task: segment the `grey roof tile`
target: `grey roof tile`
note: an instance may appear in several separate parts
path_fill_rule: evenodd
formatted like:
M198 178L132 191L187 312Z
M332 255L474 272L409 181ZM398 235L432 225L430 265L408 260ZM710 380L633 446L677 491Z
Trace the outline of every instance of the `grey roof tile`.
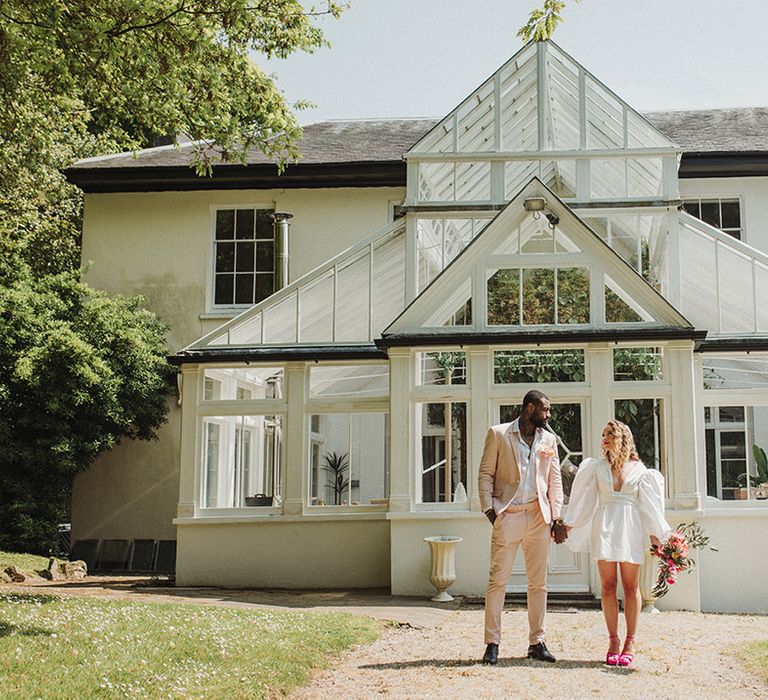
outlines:
M299 147L302 155L299 162L305 164L399 161L405 152L435 125L439 119L381 119L325 121L305 126ZM644 116L663 133L686 152L743 152L768 151L768 108L738 108L732 109L645 112ZM71 169L169 167L188 166L191 161L192 144L186 143L177 148L173 146L163 146L132 153L115 154L82 160L73 165ZM248 164L257 165L271 162L257 149L252 149L248 157Z
M437 119L390 119L378 120L325 121L303 126L303 136L299 144L301 155L299 162L303 164L362 162L381 161L399 161L409 148L437 123ZM136 153L124 153L80 160L72 168L112 168L164 166L168 167L189 165L193 144L185 143L179 148L172 146L164 146L143 150ZM255 148L248 153L248 165L267 164L271 161Z
M768 151L768 108L731 108L725 109L645 112L644 116L659 130L688 153L703 152L753 152Z

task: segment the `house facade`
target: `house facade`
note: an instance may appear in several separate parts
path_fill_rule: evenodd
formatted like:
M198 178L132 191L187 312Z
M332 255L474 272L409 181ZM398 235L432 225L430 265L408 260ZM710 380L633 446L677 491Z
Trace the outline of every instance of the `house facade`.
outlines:
M552 41L526 45L443 119L325 123L306 127L302 161L282 174L255 154L247 166L217 166L211 179L197 179L189 169L189 149L162 148L80 161L67 174L86 191L83 245L87 282L112 292L142 293L167 324L180 382L158 442L123 444L77 480L73 500L73 539L96 541L175 540L178 584L250 587L388 587L397 595L430 592L427 535L457 535L455 593L481 595L486 585L490 535L477 496L477 470L488 425L512 419L525 391L535 385L550 397L567 492L581 458L598 453L601 427L614 416L631 425L644 462L665 475L668 519L674 525L698 520L719 550L698 553L699 565L660 604L690 610L768 612L768 551L761 542L768 516L764 455L768 442L768 109L639 114ZM587 556L552 545L549 589L599 593L597 575ZM517 562L510 588L524 587L523 562Z

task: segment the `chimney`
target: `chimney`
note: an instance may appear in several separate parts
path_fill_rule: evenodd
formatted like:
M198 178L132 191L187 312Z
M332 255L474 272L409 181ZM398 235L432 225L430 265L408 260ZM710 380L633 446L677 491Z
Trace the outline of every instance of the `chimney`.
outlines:
M274 223L274 244L275 292L289 284L289 243L290 221L294 214L283 212L274 212L272 216Z

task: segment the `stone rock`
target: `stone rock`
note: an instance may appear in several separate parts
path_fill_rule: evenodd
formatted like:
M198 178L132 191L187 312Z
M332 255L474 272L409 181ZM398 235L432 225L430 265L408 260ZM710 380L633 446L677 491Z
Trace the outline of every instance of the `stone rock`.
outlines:
M49 561L47 569L40 572L41 576L46 579L52 581L56 581L62 578L59 562L55 557L51 557Z
M10 583L12 582L10 576L8 575L3 571L1 572L0 573L0 583Z
M16 583L20 583L26 581L26 576L22 572L18 570L16 566L10 566L5 569L4 573L9 577L12 582Z
M66 579L71 580L83 580L87 575L87 566L85 561L79 560L69 562L63 562L61 568L61 572Z

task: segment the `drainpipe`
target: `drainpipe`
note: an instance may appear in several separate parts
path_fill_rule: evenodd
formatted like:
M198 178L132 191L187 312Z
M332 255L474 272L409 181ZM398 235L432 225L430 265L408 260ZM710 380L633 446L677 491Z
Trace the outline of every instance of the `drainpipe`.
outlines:
M289 284L289 243L290 221L294 214L283 212L276 212L271 215L274 222L274 256L275 278L275 292Z

